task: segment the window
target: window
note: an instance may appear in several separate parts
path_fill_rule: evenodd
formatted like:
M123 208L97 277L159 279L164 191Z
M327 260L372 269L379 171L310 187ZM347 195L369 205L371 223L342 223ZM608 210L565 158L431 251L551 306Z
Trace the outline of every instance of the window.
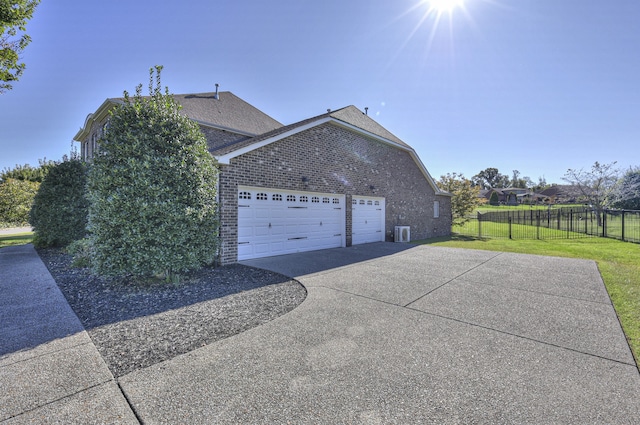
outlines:
M239 199L251 199L251 193L249 192L240 192L239 195Z
M333 198L333 204L339 204L340 202L339 198Z
M304 195L301 195L299 199L300 202L306 202L304 203L308 202L308 196Z
M357 200L355 199L352 200L352 205L357 205Z
M294 195L287 195L287 199L286 197L287 202L295 202L296 200L296 196Z
M315 203L319 203L320 201L319 202L319 197L315 196L313 196L312 199L312 201L310 202Z
M282 201L283 199L281 194L273 194L272 197L272 201Z
M268 200L268 197L266 193L259 193L256 195L256 199L259 200Z
M323 203L327 204L330 203L330 199L327 197L323 197Z
M370 200L368 200L367 203L367 205L371 206L372 204L373 206L373 202Z
M439 201L434 201L434 218L439 218L440 213L439 209L440 205L439 206Z
M375 205L377 206L380 205L380 202L376 200L374 204Z
M365 200L362 200L362 198L359 202L360 205L365 205Z

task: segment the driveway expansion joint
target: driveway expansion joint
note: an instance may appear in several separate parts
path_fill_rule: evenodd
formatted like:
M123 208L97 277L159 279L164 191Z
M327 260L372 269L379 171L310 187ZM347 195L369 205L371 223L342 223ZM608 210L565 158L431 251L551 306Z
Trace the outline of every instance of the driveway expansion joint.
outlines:
M482 262L460 274L456 276L444 283L432 289L421 296L410 302L403 306L408 308L410 305L415 303L426 297L431 294L463 276L493 260L494 259L504 254L505 253L499 253L495 255Z

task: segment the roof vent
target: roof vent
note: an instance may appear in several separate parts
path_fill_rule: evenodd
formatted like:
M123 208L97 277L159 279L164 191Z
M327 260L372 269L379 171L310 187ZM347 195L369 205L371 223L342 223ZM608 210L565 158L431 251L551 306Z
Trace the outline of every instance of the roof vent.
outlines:
M365 115L368 115L368 109L370 108L366 107L364 108L365 110Z
M214 97L214 99L219 100L219 95L218 91L219 85L218 83L215 83L216 91Z
M327 110L327 113L331 113L331 109L329 107Z

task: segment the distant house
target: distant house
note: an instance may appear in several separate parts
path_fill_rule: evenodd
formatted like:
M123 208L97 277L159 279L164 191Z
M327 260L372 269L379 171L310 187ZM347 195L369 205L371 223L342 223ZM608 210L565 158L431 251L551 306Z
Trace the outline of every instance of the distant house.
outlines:
M226 264L246 259L381 241L393 241L395 226L409 226L412 240L449 235L451 228L451 195L440 190L414 150L356 107L350 106L310 118L285 126L231 93L217 92L175 95L175 99L183 108L181 112L199 124L208 141L209 150L219 163L219 203L220 213L221 263ZM99 152L99 140L105 129L110 109L123 101L117 98L106 100L95 112L89 115L74 140L80 143L82 157L89 160Z
M492 193L496 193L500 205L515 206L524 203L537 203L548 202L549 197L540 193L536 193L524 188L492 188L494 189L482 190L479 193L479 197L487 200L488 203L491 198Z
M554 185L540 192L540 194L549 198L551 203L560 203L564 204L581 202L583 195L578 187L573 185Z

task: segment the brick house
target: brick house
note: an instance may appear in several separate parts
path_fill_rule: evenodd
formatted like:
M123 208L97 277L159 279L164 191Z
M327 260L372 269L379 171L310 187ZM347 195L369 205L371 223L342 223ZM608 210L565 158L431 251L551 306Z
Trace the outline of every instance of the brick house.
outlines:
M413 149L353 105L285 126L229 92L174 95L184 114L199 124L208 141L209 151L219 162L220 254L221 263L226 264L245 259L380 241L394 241L396 226L405 226L403 234L413 240L449 235L451 228L451 195L439 189ZM82 157L89 161L95 151L111 110L121 99L107 99L96 111L88 116L83 127L73 139L81 144Z

